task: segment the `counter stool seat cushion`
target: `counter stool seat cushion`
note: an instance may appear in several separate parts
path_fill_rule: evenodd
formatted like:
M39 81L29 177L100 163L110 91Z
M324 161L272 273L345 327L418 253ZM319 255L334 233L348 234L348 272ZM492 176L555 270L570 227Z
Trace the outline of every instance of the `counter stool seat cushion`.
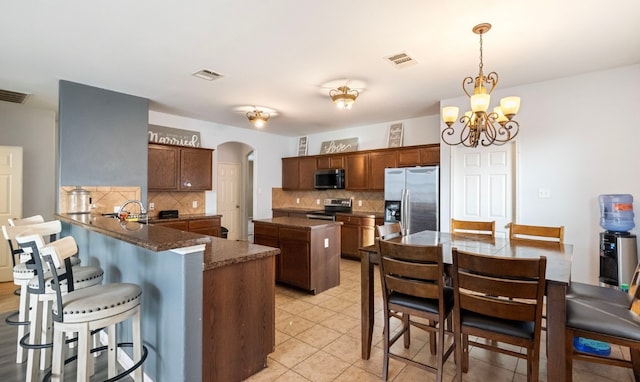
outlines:
M566 304L567 308L567 327L583 330L606 335L640 342L640 318L626 306L618 306L599 301L595 301L568 299Z
M27 280L28 281L32 279L35 275L34 270L27 267L26 263L17 263L13 268L13 276L15 285L20 285L16 282L23 280ZM76 256L71 257L71 262L72 266L76 266L81 263L80 259Z
M135 284L126 283L111 284L99 285L88 288L76 290L62 296L63 321L65 324L78 323L102 319L107 317L114 316L127 311L140 304L142 292L141 287ZM58 312L57 305L54 305L53 314L57 316Z
M100 267L92 266L83 266L73 268L74 289L82 289L101 284L104 273ZM43 276L45 284L45 294L54 294L55 292L52 287L51 283L53 279L51 272L45 272ZM29 282L28 286L32 289L39 289L39 277L33 277ZM63 280L61 283L61 289L62 293L67 293L67 280Z

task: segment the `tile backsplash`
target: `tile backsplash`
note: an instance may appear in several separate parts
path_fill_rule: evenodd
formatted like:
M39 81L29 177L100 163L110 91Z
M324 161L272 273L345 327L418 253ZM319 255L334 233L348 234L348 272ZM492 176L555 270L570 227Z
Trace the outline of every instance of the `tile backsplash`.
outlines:
M164 210L178 210L180 215L199 214L205 213L205 192L150 192L148 194L148 203L154 203L154 211L148 211L150 217L154 217L158 215L159 211ZM193 206L195 201L196 207L194 208Z
M352 199L352 209L355 213L359 211L366 212L377 212L382 213L384 210L384 194L382 191L376 192L358 192L342 190L295 191L285 191L280 188L272 188L272 208L288 208L323 209L323 201L327 198L337 198ZM362 206L358 205L361 200Z
M90 193L91 203L93 205L92 212L97 214L104 213L113 213L116 206L120 206L128 200L141 200L141 192L139 187L119 187L97 186L79 186ZM60 188L60 212L64 213L68 212L70 207L69 192L77 187L74 186L64 186Z

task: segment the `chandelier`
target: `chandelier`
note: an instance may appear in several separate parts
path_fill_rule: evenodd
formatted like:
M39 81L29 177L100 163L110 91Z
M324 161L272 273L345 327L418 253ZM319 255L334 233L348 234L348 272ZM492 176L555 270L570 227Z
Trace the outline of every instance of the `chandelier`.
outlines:
M466 77L463 81L462 86L463 90L470 100L471 111L466 111L459 121L462 125L459 135L459 139L453 137L454 141L448 141L456 132L452 126L458 117L459 108L451 106L442 108L442 118L447 126L442 132L441 137L445 143L452 146L461 144L467 147L488 146L493 144L501 145L515 138L519 131L519 123L512 118L517 114L520 104L520 97L506 97L501 99L500 106L496 106L492 112L488 112L491 94L498 82L498 74L494 71L485 76L483 70L483 52L482 48L483 34L490 30L492 24L484 23L475 26L472 31L480 36L480 54L479 73L477 77ZM469 86L473 84L473 89Z
M359 95L358 91L354 89L351 89L347 86L341 86L336 89L331 89L329 93L331 98L338 108L343 109L351 109L356 99Z
M264 126L270 117L270 114L256 109L255 110L247 112L246 114L249 120L255 127L260 128Z

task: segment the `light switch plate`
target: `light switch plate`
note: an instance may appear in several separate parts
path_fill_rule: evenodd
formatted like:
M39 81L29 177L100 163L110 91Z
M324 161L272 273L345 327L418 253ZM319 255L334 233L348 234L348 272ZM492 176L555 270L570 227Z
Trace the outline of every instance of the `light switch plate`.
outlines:
M324 241L324 248L328 248L329 246L329 238L325 238Z
M192 203L192 208L197 208L198 206L198 202L194 200Z

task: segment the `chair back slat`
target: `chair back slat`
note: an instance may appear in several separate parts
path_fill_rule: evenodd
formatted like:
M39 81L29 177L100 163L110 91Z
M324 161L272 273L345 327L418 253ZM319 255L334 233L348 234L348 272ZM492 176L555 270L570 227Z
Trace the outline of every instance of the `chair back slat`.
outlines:
M460 306L462 310L470 311L492 317L503 319L522 321L534 321L536 318L536 307L535 303L524 303L520 301L516 301L502 298L497 298L492 296L468 294L462 294L460 297Z
M536 299L538 292L538 280L514 279L490 277L466 272L459 270L459 286L464 289L471 288L478 293L509 298L528 299Z
M564 239L564 226L554 227L542 226L524 225L511 223L509 224L510 236L510 240L518 239L519 240L536 240L553 241L563 243Z
M8 219L8 222L10 226L15 226L28 225L40 223L44 223L45 222L44 218L40 215L35 215L33 216L32 216L20 219Z
M539 274L539 259L535 258L529 259L519 259L499 257L494 256L473 254L473 256L461 255L458 259L458 267L461 269L470 269L477 273L492 276L499 276L515 278L537 278ZM459 254L464 254L468 252L458 251Z
M488 235L492 238L496 237L495 236L495 221L468 221L453 219L452 217L451 222L450 233L467 233L483 235Z
M442 259L442 246L416 246L390 242L383 240L379 240L380 269L383 283L383 290L386 296L393 292L397 292L423 298L438 299L442 297L444 285L444 267Z
M385 224L376 226L376 232L378 237L384 240L390 239L394 237L402 236L402 228L400 223L389 223Z

